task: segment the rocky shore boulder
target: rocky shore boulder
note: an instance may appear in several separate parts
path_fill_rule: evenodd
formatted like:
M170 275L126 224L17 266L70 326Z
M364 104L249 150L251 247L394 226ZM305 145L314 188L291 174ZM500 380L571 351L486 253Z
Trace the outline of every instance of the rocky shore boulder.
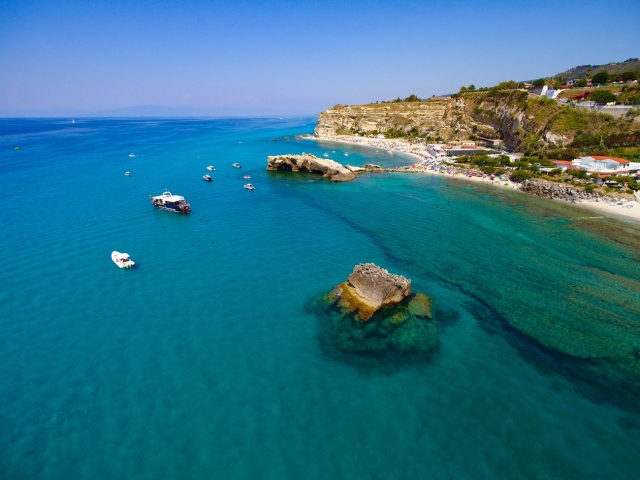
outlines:
M267 159L268 163L267 170L274 171L306 172L311 173L318 173L335 182L343 182L352 180L357 177L354 172L346 168L341 164L332 160L319 158L314 155L304 153L301 155L290 154L286 155L270 156Z
M356 312L356 318L361 321L367 321L375 312L384 307L399 303L412 293L410 288L411 280L399 275L394 275L374 264L369 263L357 265L347 280L336 287L335 294L340 297L340 305L347 310Z

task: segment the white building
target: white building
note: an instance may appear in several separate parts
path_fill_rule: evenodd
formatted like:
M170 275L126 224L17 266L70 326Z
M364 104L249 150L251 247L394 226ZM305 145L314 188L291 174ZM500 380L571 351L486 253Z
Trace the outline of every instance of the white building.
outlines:
M619 158L606 156L597 156L593 155L579 158L572 161L572 168L585 170L591 173L608 174L622 174L629 173L630 167L630 162L627 160Z

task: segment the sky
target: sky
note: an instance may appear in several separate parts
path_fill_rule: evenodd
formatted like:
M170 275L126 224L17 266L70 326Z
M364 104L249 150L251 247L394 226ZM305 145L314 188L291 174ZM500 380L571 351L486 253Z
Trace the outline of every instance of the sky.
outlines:
M325 1L195 0L167 1L135 0L0 0L0 116L65 115L69 113L150 112L164 113L189 111L210 115L312 115L337 104L358 104L415 94L423 98L458 91L461 85L491 86L508 79L523 80L549 76L577 65L607 63L640 56L640 1L488 1L376 0Z

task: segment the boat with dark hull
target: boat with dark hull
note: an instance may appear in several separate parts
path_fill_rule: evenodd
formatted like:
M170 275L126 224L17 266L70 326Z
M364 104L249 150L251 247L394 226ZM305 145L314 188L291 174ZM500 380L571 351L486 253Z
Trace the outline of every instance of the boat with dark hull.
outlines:
M150 197L153 205L157 208L177 213L190 214L191 212L189 203L185 201L184 197L171 194L171 192L165 191L162 195Z
M211 182L212 181L212 177L211 176L207 174L208 175L203 175L203 179L208 182Z

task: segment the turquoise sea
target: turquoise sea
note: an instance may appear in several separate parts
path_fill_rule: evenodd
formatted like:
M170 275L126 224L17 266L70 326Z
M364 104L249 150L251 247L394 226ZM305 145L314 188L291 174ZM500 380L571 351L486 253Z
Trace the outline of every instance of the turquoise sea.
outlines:
M312 132L315 120L309 119L75 119L0 119L0 186L4 199L0 215L0 479L166 479L636 479L640 466L640 227L524 194L429 175L371 174L341 185L317 177L265 171L267 154L325 152L341 163L399 165L410 160L356 147L294 139L293 135ZM358 355L336 347L328 312L320 299L362 262L373 262L413 280L413 289L431 296L439 339L433 354L418 358L391 352ZM189 216L154 210L148 196L166 189L187 198L194 213ZM132 270L119 270L110 259L112 249L129 253L137 264ZM208 164L216 167L211 184L201 180ZM256 191L244 190L242 175L250 175Z

